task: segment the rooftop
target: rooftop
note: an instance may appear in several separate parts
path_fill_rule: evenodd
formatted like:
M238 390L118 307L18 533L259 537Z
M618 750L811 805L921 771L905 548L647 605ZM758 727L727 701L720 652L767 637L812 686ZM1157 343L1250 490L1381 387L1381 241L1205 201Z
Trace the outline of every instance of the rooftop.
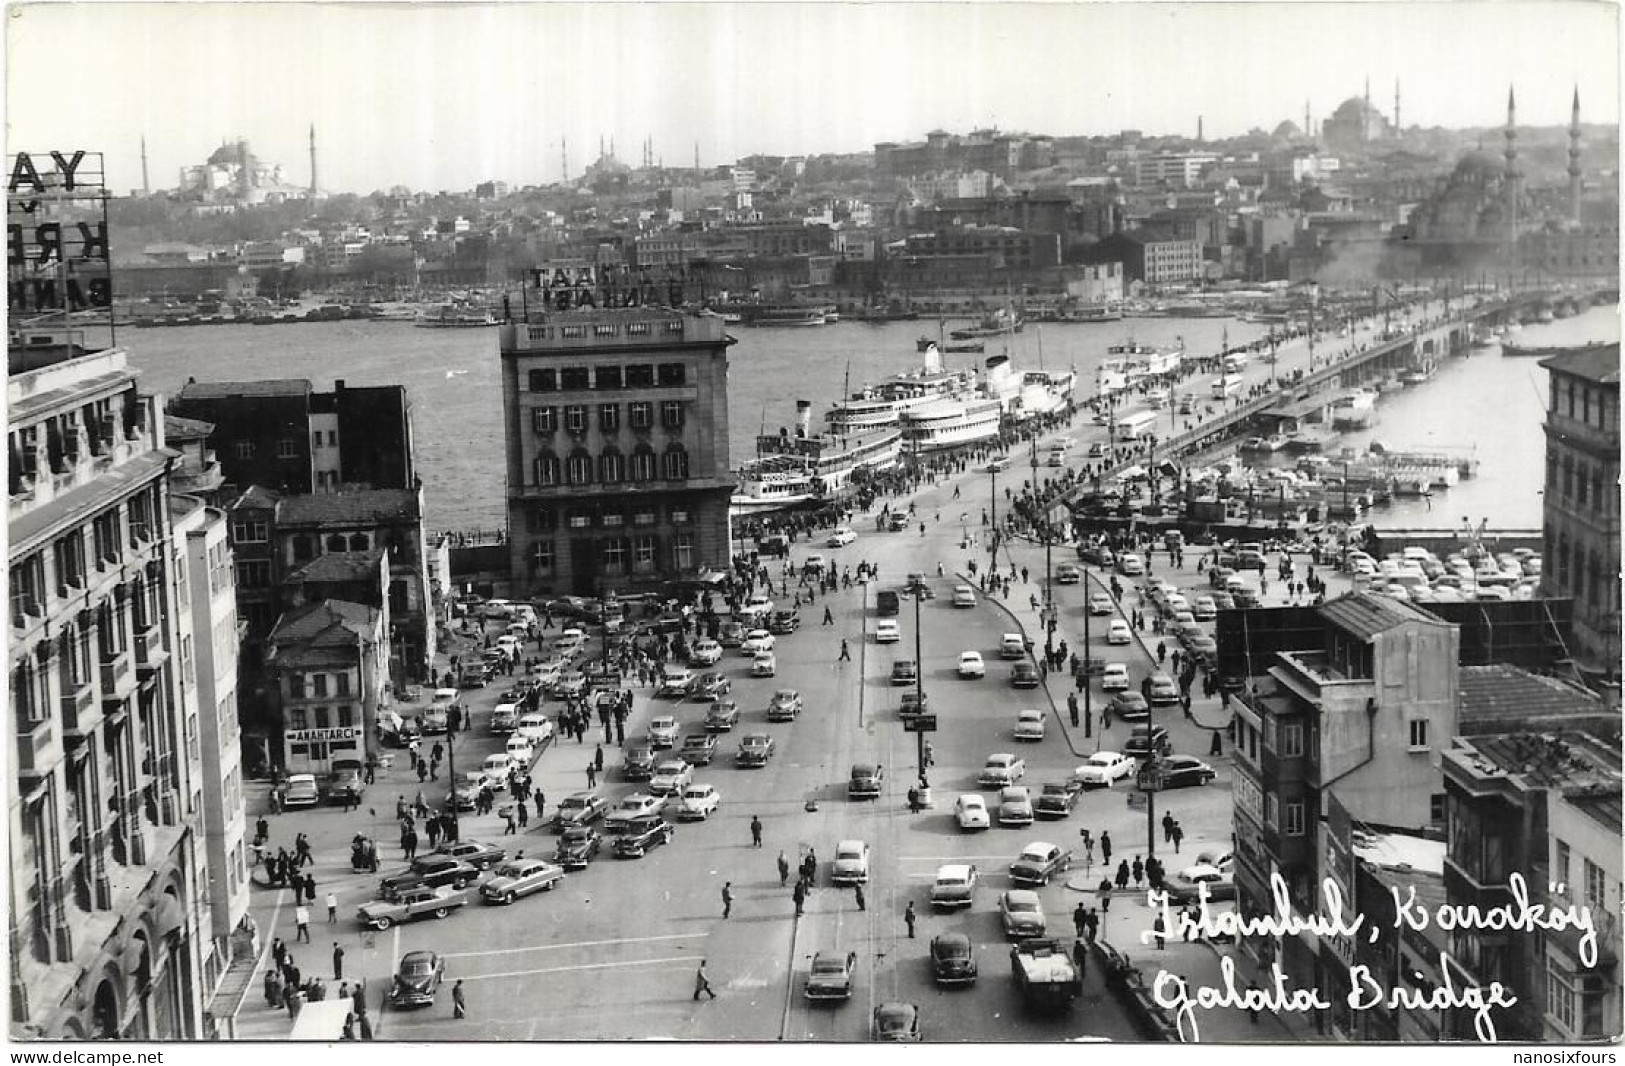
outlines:
M1516 732L1458 739L1452 753L1483 777L1506 775L1520 777L1524 786L1534 789L1598 785L1619 789L1622 765L1617 734L1610 745L1588 734L1579 732L1547 733Z
M176 396L180 400L230 398L235 397L304 396L312 392L313 386L308 379L269 379L264 380L241 382L200 382L189 379Z
M1368 640L1378 634L1406 623L1418 622L1435 626L1449 624L1406 603L1389 597L1362 592L1355 592L1324 604L1319 610L1323 618L1362 640Z
M1360 859L1381 867L1415 871L1435 876L1442 876L1447 847L1446 841L1399 833L1383 833L1356 826L1353 836L1353 850ZM1438 887L1442 897L1442 882Z
M367 489L290 496L283 498L277 509L277 521L280 526L374 524L417 519L421 513L417 491L406 489Z
M1540 365L1551 371L1576 376L1600 384L1618 385L1621 353L1619 343L1579 347L1550 357L1541 361Z
M258 485L251 485L236 499L228 505L228 510L234 510L240 508L263 510L274 510L282 496L274 490Z
M166 413L164 417L165 435L166 442L178 443L187 441L204 440L213 432L215 424L205 421L192 419Z
M1536 724L1556 725L1555 719L1573 718L1608 713L1602 700L1586 690L1558 679L1535 674L1511 664L1463 665L1459 670L1458 721L1463 726L1479 726L1478 732L1504 731Z
M285 577L285 583L290 584L313 582L346 582L377 578L380 570L380 561L385 557L385 551L380 548L361 551L328 552Z
M1585 786L1565 791L1565 800L1617 835L1622 829L1622 797L1619 782L1610 784Z
M378 628L379 610L344 600L330 599L282 615L268 641L274 647L354 646L361 639L373 636Z

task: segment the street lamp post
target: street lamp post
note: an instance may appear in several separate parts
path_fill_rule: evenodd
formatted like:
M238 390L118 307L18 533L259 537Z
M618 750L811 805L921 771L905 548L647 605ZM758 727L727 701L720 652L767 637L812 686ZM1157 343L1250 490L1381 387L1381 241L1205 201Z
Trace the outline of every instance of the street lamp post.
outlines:
M997 574L997 550L999 538L997 520L997 478L998 468L996 458L989 461L988 471L990 475L990 525L989 548L990 553L989 570L989 576Z
M923 660L922 656L921 603L925 591L923 583L914 589L915 615L915 659L917 714L923 716L926 712L925 697L923 691ZM921 730L916 730L918 776L921 789L929 787L926 772L925 732Z

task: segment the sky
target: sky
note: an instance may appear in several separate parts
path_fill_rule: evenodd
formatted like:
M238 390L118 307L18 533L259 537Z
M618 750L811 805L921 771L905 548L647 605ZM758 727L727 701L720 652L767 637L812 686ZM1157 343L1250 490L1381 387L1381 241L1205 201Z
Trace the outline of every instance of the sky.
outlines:
M933 127L960 133L984 126L1056 136L1109 134L1130 127L1151 134L1195 134L1199 115L1210 139L1302 120L1306 101L1316 123L1370 81L1373 104L1392 117L1396 77L1406 126L1484 127L1503 123L1508 84L1516 86L1520 124L1566 125L1575 85L1588 122L1619 122L1618 7L1572 0L1423 2L1093 3L904 2L644 3L32 3L8 7L6 83L7 152L76 148L103 152L113 189L139 188L141 137L146 137L153 188L166 188L228 138L247 137L260 160L280 162L290 184L309 184L308 128L316 125L320 187L329 192L368 192L398 184L421 190L464 190L487 178L523 185L559 181L565 141L571 177L598 156L600 138L633 166L651 136L657 163L714 166L753 153L785 155L865 151L877 142L918 140Z

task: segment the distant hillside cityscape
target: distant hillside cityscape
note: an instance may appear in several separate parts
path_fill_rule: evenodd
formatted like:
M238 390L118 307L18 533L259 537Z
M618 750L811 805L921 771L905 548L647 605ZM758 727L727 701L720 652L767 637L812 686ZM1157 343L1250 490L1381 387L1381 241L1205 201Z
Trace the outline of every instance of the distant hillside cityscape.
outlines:
M959 135L935 129L918 142L876 144L871 152L846 155L748 156L728 166L667 166L646 139L637 166L621 161L612 141L567 181L518 187L493 179L462 191L421 192L398 186L366 195L326 194L318 183L317 129L310 128L309 183L291 185L285 166L259 160L246 140L225 143L202 164L183 168L175 190L140 190L112 205L112 220L123 235L115 283L120 299L194 300L205 294L287 300L308 292L396 294L513 284L537 267L621 265L682 273L713 301L816 302L848 310L885 307L944 314L1033 301L1062 312L1170 290L1313 281L1335 287L1451 276L1466 282L1517 274L1549 280L1614 275L1618 260L1618 127L1582 126L1578 90L1569 116L1534 116L1548 125L1521 126L1510 90L1504 128L1458 131L1402 126L1397 86L1391 114L1356 95L1319 121L1312 115L1222 141L1205 141L1199 116L1192 136L1153 136L1131 129L1106 137L1060 137L982 129Z

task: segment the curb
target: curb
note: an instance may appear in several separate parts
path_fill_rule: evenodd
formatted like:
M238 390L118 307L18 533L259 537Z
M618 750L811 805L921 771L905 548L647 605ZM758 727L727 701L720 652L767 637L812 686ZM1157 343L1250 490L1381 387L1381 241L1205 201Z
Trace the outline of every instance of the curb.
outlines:
M1041 671L1040 687L1043 691L1049 704L1050 713L1057 722L1072 755L1081 758L1093 753L1080 752L1073 741L1068 724L1067 719L1058 712L1053 695L1049 690L1047 672ZM1024 640L1029 638L1024 624L1001 598L990 596L983 589L982 600L991 602L1008 616L1022 635ZM975 581L957 570L956 575L960 580L975 586ZM1032 652L1028 652L1028 657L1034 660L1036 666L1036 659Z

